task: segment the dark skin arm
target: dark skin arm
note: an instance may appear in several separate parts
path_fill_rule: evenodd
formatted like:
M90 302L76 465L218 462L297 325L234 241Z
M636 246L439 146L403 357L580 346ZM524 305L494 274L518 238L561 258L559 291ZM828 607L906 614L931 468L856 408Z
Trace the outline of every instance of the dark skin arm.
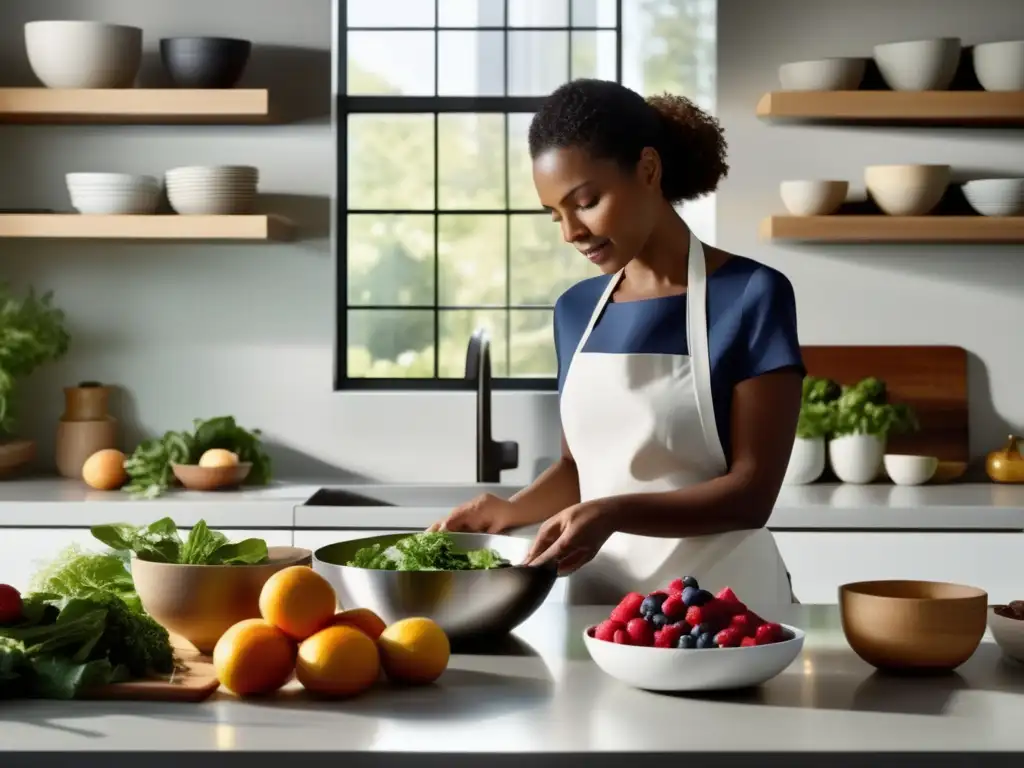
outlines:
M621 495L576 505L549 520L539 532L527 562L536 565L554 560L559 562L562 572L574 570L591 559L612 533L617 531L654 537L681 538L763 527L770 516L779 492L791 452L801 400L802 374L798 369L784 369L743 381L734 388L731 431L733 456L729 472L721 477L676 491Z

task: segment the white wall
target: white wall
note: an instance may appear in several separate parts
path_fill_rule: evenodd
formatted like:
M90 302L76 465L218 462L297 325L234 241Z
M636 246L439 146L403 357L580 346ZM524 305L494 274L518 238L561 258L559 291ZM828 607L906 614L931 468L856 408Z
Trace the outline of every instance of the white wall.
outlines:
M726 126L732 172L718 194L717 227L719 247L750 255L779 267L792 279L797 294L801 341L806 344L955 344L972 352L969 377L972 456L978 456L997 446L1010 428L1024 428L1024 347L1019 330L1024 319L1024 249L1020 246L802 246L759 243L756 226L762 217L783 212L777 185L784 179L845 178L860 186L864 165L909 162L947 162L966 174L1024 175L1024 133L1020 130L983 130L864 127L798 127L773 125L756 119L754 110L761 93L778 88L777 69L781 63L832 56L869 55L875 43L959 35L966 45L992 40L1024 38L1024 3L1004 0L858 0L774 0L758 3L742 0L719 0L718 113Z

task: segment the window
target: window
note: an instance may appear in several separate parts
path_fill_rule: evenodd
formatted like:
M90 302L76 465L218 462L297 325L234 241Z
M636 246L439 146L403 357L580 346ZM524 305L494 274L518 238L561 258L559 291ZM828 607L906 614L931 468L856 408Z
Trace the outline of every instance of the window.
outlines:
M556 387L551 308L561 291L597 271L561 239L559 227L540 209L532 183L526 138L529 121L544 97L567 79L590 76L617 80L643 93L667 91L689 95L706 108L714 106L714 0L344 0L340 3L338 144L338 284L336 389L462 389L466 347L473 330L482 326L489 331L495 388L549 390ZM683 213L706 242L713 235L713 201L701 200Z

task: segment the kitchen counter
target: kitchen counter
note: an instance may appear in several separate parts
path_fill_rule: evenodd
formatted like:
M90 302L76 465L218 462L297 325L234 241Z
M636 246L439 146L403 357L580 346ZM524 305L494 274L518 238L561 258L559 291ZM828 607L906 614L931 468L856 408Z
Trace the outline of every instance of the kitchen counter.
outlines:
M246 703L222 692L202 705L113 702L0 702L0 750L5 768L56 765L67 756L45 756L43 752L75 750L75 766L137 766L140 758L125 751L198 753L188 758L190 768L231 765L236 754L263 751L301 753L302 766L319 765L318 752L326 765L445 766L551 765L568 755L587 756L587 765L622 765L620 755L686 754L683 765L821 765L823 759L807 753L830 752L830 765L845 765L838 753L899 752L892 763L906 765L911 753L928 753L929 766L949 765L939 752L986 753L1024 750L1024 667L1002 659L997 646L987 638L971 660L953 674L929 678L886 677L858 659L845 644L835 606L795 606L776 617L807 630L805 650L786 672L758 689L730 694L675 696L633 690L602 673L589 659L580 636L585 626L608 614L605 608L565 608L548 602L531 618L499 653L454 655L449 669L437 685L419 689L380 688L354 700L339 702L312 701L292 687L273 698ZM181 756L165 755L167 763L145 756L146 764L180 764ZM862 764L887 764L865 754ZM726 762L715 758L726 752L739 753ZM763 753L786 753L775 763Z

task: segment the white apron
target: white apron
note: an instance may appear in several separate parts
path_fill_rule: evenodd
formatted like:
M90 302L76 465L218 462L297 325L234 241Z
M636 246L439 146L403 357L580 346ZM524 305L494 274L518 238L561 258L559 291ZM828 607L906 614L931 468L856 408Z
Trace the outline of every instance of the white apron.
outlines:
M578 469L581 501L625 494L672 491L719 477L728 471L717 428L712 397L706 302L706 265L701 241L690 233L686 322L689 355L647 354L614 354L582 351L622 274L615 274L597 304L575 352L563 384L560 411L565 437ZM752 610L769 612L772 606L794 602L786 570L770 531L764 528L673 540L615 532L592 561L568 577L567 600L575 604L615 604L628 591L647 593L666 586L674 578L693 575L702 587L715 592L729 585Z

